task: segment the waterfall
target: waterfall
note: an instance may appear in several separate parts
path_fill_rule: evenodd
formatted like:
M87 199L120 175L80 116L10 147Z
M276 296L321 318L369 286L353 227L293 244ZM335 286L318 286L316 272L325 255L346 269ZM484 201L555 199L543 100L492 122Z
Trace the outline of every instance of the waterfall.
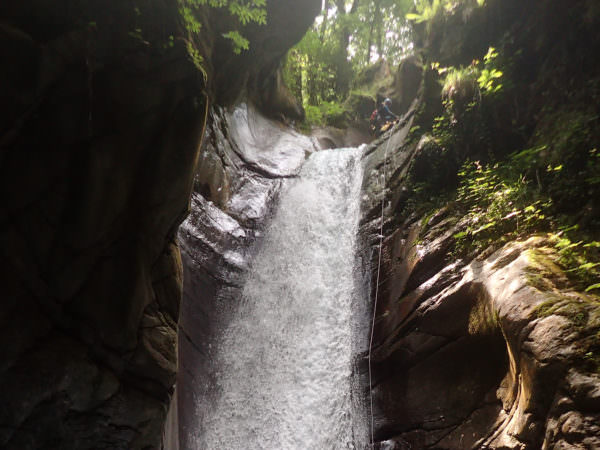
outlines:
M240 301L218 338L218 349L212 349L215 385L209 387L210 397L199 402L202 420L196 440L198 449L257 449L280 450L363 449L368 441L364 408L354 368L358 327L353 305L366 302L358 285L357 242L360 194L362 179L361 149L337 149L313 153L305 163L298 178L287 180L276 211L247 276Z

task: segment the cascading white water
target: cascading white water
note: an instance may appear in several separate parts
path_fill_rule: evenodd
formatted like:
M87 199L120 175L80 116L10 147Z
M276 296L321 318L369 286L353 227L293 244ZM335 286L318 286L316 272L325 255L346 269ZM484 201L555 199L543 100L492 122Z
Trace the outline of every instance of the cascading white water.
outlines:
M219 344L214 357L216 386L212 387L211 399L198 406L202 409L202 434L196 438L198 449L258 449L279 450L362 449L368 441L365 414L357 390L357 376L353 374L354 345L357 329L352 309L361 294L357 288L357 237L362 169L359 149L337 149L313 153L303 167L299 178L289 180L281 195L280 203L245 283L242 300L218 340Z

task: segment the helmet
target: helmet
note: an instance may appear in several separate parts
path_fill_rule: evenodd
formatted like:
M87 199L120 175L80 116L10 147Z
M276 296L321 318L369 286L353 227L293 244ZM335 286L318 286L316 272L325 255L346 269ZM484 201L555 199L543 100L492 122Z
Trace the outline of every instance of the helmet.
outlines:
M392 101L390 98L386 98L383 103L385 103L383 104L389 107L390 105L391 107Z

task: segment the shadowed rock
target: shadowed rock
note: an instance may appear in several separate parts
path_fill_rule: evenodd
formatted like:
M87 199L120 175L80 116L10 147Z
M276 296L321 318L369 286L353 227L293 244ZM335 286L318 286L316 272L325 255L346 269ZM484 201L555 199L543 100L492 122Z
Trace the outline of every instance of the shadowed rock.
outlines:
M254 73L254 83L274 75L279 59L309 25L315 2L269 2L269 14L276 14L269 25L248 31L255 54L238 59L232 67L225 61L235 59L230 48L218 50L222 59L208 68L212 83L209 88L187 51L176 1L153 0L137 6L121 1L54 2L29 0L3 2L0 6L0 54L4 62L0 71L0 190L3 197L0 230L1 278L4 292L0 315L0 336L6 344L1 351L0 447L8 449L60 448L65 449L130 449L159 447L164 420L177 373L176 346L183 270L175 234L188 209L196 161L208 106L206 94L238 97L244 91L246 78L237 83L228 82L246 71ZM288 27L281 12L290 4L303 9L305 18ZM218 39L207 30L200 45L211 54ZM253 208L234 205L251 220ZM217 74L216 66L230 75L229 81ZM268 48L267 41L275 39L280 47ZM277 38L295 29L285 41ZM231 17L221 23L231 27Z

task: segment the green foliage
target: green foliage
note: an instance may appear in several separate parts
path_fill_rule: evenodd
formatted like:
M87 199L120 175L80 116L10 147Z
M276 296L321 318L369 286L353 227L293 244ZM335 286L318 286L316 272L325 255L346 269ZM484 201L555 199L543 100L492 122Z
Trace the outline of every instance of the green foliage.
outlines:
M416 23L421 23L430 21L441 14L444 9L450 12L452 5L452 1L448 0L420 0L415 2L415 12L406 14L407 20L413 21Z
M412 6L412 0L326 0L323 10L313 26L296 46L288 52L284 66L284 80L286 84L307 110L309 106L318 106L325 102L343 103L351 90L356 87L355 81L358 74L377 59L385 57L391 64L395 64L412 51L411 30L404 16ZM312 109L307 115L308 119L317 117L316 109Z
M600 293L600 241L588 240L587 242L583 236L581 240L576 241L572 240L579 227L577 226L564 228L560 233L551 234L551 239L559 254L559 262L566 271L567 276L575 283L578 288L590 292Z
M458 67L460 68L450 67L446 69L446 75L443 82L442 95L443 98L448 101L455 102L458 100L469 102L475 100L480 96L480 92L477 83L479 72L476 67L470 66L466 68Z
M308 126L313 125L323 125L324 123L323 118L323 114L318 106L310 105L305 106L305 121Z
M406 14L406 19L418 24L425 23L428 35L434 27L444 20L445 17L454 14L463 6L474 6L481 7L485 4L485 0L415 0L413 11Z
M460 255L474 251L478 252L490 246L497 246L505 242L546 230L561 229L559 233L552 233L548 235L558 254L557 262L563 269L574 287L579 290L594 293L600 292L600 242L580 231L579 225L569 226L565 217L557 213L552 197L545 191L540 191L537 178L528 179L527 175L538 162L537 157L545 146L514 153L508 160L501 163L483 165L478 162L466 162L459 173L460 183L456 196L457 206L463 213L464 228L454 236L456 240L455 254ZM560 174L561 170L560 165L549 169L555 174Z
M242 25L246 25L251 22L254 22L265 26L267 17L266 8L266 0L234 1L230 0L228 6L230 14L238 19Z
M194 34L199 34L201 27L201 23L197 18L192 7L192 3L185 0L179 0L180 5L179 10L186 29L189 33Z
M195 66L203 75L206 80L207 75L203 66L203 59L199 51L193 44L191 41L186 41L186 48L189 56L192 62Z
M499 70L495 67L495 61L498 56L498 53L494 47L490 47L487 53L484 57L484 66L480 69L479 74L480 74L477 80L479 87L484 94L497 94L503 87L499 80L503 76L503 72Z
M494 244L500 244L545 228L548 224L547 214L552 204L549 199L539 198L532 192L530 183L523 177L514 173L508 166L497 163L492 165L483 165L478 162L467 161L459 172L460 185L457 191L456 201L458 206L464 213L465 229L454 236L456 240L456 252L465 253L475 250L480 251Z
M223 38L224 37L231 40L233 47L233 52L236 54L240 54L242 50L249 50L249 41L245 38L237 31L233 30L223 34Z
M316 126L335 125L335 122L342 119L345 114L347 114L347 110L340 104L334 101L330 102L326 101L322 101L319 105L306 105L305 109L306 117L305 121L307 126Z
M266 0L178 0L179 10L184 26L188 34L186 45L190 57L194 63L201 71L205 73L202 64L202 58L194 43L195 36L200 33L202 26L198 16L199 11L203 7L222 8L226 7L230 15L236 18L240 29L252 22L263 25L266 24L267 15L266 8ZM240 54L242 50L249 50L249 41L240 33L239 29L234 29L222 34L224 38L230 40L232 45L232 49L235 54Z
M600 196L600 159L597 147L599 132L600 118L594 108L579 110L571 110L541 111L542 117L535 133L532 147L515 153L511 158L522 167L526 176L531 179L535 179L539 189L545 191L554 201L559 209L566 215L571 215L573 220L588 214L596 226L600 225L593 209L593 201Z
M467 67L440 67L440 63L434 63L430 66L441 75L445 75L443 82L442 96L444 99L454 101L460 100L464 102L466 100L479 101L481 96L490 96L500 93L503 87L501 80L503 73L497 65L498 51L493 47L489 47L488 52L483 56L483 61L476 59Z
M317 32L313 30L309 30L304 37L293 49L289 51L285 63L283 73L285 82L295 96L302 101L305 108L309 105L317 106L320 102L338 100L335 90L336 84L336 72L334 62L334 55L337 50L334 41L321 42Z

